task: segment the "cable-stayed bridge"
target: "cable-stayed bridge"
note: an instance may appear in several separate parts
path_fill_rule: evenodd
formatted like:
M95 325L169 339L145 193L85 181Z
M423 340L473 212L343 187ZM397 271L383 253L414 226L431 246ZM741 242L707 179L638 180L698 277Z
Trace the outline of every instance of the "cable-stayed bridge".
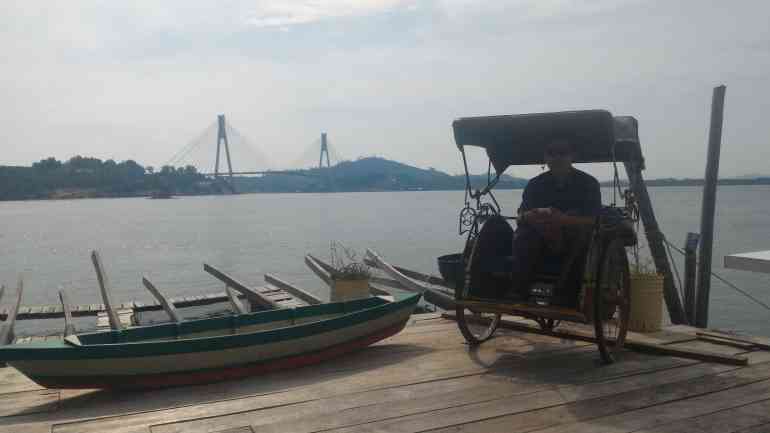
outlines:
M173 167L192 166L200 173L221 184L227 192L236 193L232 177L286 174L309 176L328 176L328 170L304 170L310 168L327 169L332 167L343 160L324 132L303 150L297 158L285 168L277 168L273 166L265 153L255 144L249 140L227 121L224 114L220 114L215 121L173 155L164 165Z

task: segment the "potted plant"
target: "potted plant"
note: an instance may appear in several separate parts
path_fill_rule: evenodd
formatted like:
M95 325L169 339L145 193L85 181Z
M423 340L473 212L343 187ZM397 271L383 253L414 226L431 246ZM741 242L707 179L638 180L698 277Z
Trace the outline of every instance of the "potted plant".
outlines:
M663 309L663 293L664 275L657 272L655 265L650 257L640 258L639 250L635 248L630 264L630 288L631 308L629 318L629 330L639 332L652 332L660 330L662 321Z
M330 301L335 302L361 298L370 297L369 280L371 273L369 267L364 263L357 259L357 254L352 250L335 241L330 242L331 263L334 269L331 273L333 284L331 292Z

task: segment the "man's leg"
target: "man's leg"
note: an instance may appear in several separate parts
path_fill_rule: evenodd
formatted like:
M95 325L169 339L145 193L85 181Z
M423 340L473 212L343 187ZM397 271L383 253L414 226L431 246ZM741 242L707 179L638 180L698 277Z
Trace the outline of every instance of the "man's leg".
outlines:
M590 233L580 228L568 228L564 230L565 245L566 250L572 252L573 248L576 255L572 263L560 292L555 293L557 301L560 305L567 307L578 308L579 296L586 265L588 244Z
M545 241L542 235L532 226L523 224L518 227L515 234L513 243L512 266L512 287L515 294L525 298L529 296L528 290L538 266L542 261L545 250Z

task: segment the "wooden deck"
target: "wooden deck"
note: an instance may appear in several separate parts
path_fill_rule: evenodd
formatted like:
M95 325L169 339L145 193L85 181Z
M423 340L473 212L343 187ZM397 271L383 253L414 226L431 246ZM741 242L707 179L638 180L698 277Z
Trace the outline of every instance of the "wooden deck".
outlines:
M677 326L643 338L673 347L743 355L750 361L743 367L627 351L620 362L607 366L599 365L597 349L590 343L508 330L498 331L498 337L473 350L462 341L455 323L436 314L418 315L403 332L356 354L315 366L237 381L143 392L121 392L41 389L10 368L0 369L0 432L153 432L379 432L515 432L534 431L557 432L770 432L770 351L758 350L756 345L707 341L697 337L693 328Z

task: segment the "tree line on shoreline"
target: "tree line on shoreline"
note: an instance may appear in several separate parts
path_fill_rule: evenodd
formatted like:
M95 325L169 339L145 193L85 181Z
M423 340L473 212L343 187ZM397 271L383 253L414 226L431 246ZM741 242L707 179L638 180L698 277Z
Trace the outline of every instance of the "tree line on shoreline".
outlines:
M229 192L226 184L207 178L190 165L183 167L164 166L157 170L149 165L145 167L132 160L119 162L88 157L76 156L66 161L49 158L36 162L29 167L0 166L0 200L49 199L102 197L126 197L156 195L199 195ZM279 172L257 177L232 179L237 192L299 192L364 191L443 190L462 190L465 186L465 175L451 175L431 168L423 169L378 157L369 157L351 161L344 161L329 169L310 168L292 173ZM701 186L703 179L668 179L646 180L647 186ZM770 185L770 177L720 179L720 185ZM502 189L519 189L526 185L527 179L503 175L496 187ZM474 189L486 185L487 175L475 175L470 177ZM602 182L603 186L613 185L611 182Z
M152 167L144 167L132 160L117 162L111 159L103 160L89 157L75 156L66 161L60 161L52 157L35 162L30 167L0 166L0 200L12 200L58 198L116 197L149 195L154 192L169 192L191 194L200 194L212 192L204 177L192 166L181 167L163 166L158 172Z

